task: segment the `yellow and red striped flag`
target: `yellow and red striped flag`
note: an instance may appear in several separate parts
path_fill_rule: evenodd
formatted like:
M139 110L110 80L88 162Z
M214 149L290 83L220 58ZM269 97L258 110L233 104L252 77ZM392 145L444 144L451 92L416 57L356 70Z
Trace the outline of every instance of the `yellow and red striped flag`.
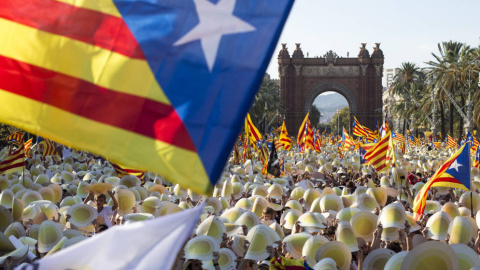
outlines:
M456 141L449 135L447 135L447 143L446 141L447 148L456 148L454 149L458 148L458 145Z
M343 151L345 151L349 150L352 145L354 145L354 144L353 140L349 137L348 133L344 127L343 129L343 147Z
M309 149L310 150L314 150L313 131L313 130L310 123L309 117L309 113L307 113L302 124L299 129L298 137L297 138L297 142L303 150Z
M240 155L238 147L238 143L236 141L234 145L233 156L233 162L231 163L235 164L235 165L240 163L241 162Z
M133 169L113 163L110 162L112 166L116 172L118 177L121 178L126 175L132 175L138 177L143 185L145 182L145 172L143 171Z
M204 194L210 193L220 176L241 127L239 120L245 117L258 89L282 29L293 4L293 0L266 1L209 1L67 0L24 0L20 1L0 1L0 86L0 121L62 144L103 156L117 163L144 171L156 171L170 181ZM264 44L252 49L252 44Z
M284 149L288 151L290 150L293 144L292 140L289 136L286 127L285 123L284 121L281 128L281 132L279 138L280 143L282 144Z
M4 174L9 173L19 172L23 170L25 165L25 150L23 142L22 142L17 150L10 152L7 158L0 163L0 175Z
M368 134L369 135L367 131L360 123L356 118L354 115L353 128L353 135L360 137L368 138Z
M389 164L387 162L387 154L388 152L391 139L391 134L390 132L385 136L373 147L369 149L366 153L364 157L379 173L384 171L388 169Z
M6 141L13 143L13 144L19 146L22 142L23 144L23 132L17 131L12 133L7 136Z
M248 112L247 115L245 119L245 133L251 138L250 142L255 143L261 140L262 139L262 135L261 134L258 130L253 123L249 114Z
M25 155L27 157L32 157L33 155L32 156L32 151L31 147L32 147L33 138L30 139L26 142L24 143Z
M43 150L42 155L44 158L48 156L57 156L58 154L58 153L52 141L48 139L43 138L43 139L39 144L39 145L43 145Z

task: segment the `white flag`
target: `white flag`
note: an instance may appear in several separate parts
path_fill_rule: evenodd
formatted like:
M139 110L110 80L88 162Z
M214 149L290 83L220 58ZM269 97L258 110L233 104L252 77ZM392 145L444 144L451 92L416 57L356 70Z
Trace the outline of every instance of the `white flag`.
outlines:
M25 270L88 269L171 269L179 251L192 232L202 212L204 203L195 208L147 221L133 223L123 226L115 226L86 240L44 258L29 265L23 265L15 269Z

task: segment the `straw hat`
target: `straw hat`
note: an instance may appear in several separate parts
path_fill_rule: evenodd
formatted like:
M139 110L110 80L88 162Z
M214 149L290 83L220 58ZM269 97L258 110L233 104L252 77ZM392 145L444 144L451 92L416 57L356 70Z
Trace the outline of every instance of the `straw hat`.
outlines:
M375 208L379 206L377 202L371 195L364 193L362 194L360 194L357 198L357 207L360 209L368 211L374 211Z
M75 225L77 227L86 227L90 225L92 221L96 219L98 215L98 214L97 210L93 207L87 204L76 204L72 206L67 210L67 214L71 216L69 220L71 224Z
M371 242L373 238L373 233L376 229L378 217L374 214L368 211L361 211L354 214L350 220L351 226L352 224L352 229L356 237L360 237L364 239L368 242Z
M406 216L405 209L401 203L399 203L395 202L388 205L383 208L380 214L380 220L384 228L394 227L397 228L403 228L405 223Z
M297 233L295 234L286 236L283 240L283 243L285 243L286 249L286 251L290 254L292 258L297 259L301 259L304 245L309 238L313 236L308 233Z
M381 236L381 240L384 241L395 241L399 239L399 229L395 227L390 227L388 228L383 228Z
M193 259L205 261L214 259L212 253L218 251L217 243L212 237L208 236L197 236L187 242L184 249L185 253L185 259Z
M459 265L459 269L472 269L475 267L479 267L480 265L480 259L473 249L466 245L462 244L450 244L450 247L455 251L456 255Z
M309 265L315 265L317 261L316 262L315 256L317 251L321 246L329 241L326 237L319 235L315 235L313 236L312 236L304 243L302 251L302 256L305 256L305 259Z
M234 252L227 248L222 248L218 251L219 255L218 264L221 270L222 269L231 270L235 269L236 261L235 263L236 257L236 256ZM212 260L208 260L203 262L202 267L208 270L213 270L216 268L215 267Z
M210 236L215 239L218 245L222 242L223 235L226 231L225 227L222 222L220 222L215 216L211 216L206 219L197 227L196 234L199 235L206 235Z
M336 230L336 239L346 244L349 248L351 252L355 252L359 250L357 240L353 231L350 223L346 221L338 222L338 226Z
M450 216L446 213L441 211L436 213L428 219L426 226L428 229L428 236L433 239L436 240L443 240L446 238L451 220Z
M96 184L92 184L85 187L85 191L88 192L92 192L96 195L102 194L106 194L113 189L113 185L110 183L94 183Z
M383 269L390 270L400 270L402 263L405 257L407 256L408 252L409 251L404 251L397 253L390 257L385 265Z
M302 214L303 213L299 211L294 209L289 209L282 214L281 218L280 223L283 223L284 219L286 221L284 225L284 227L291 230L294 227L295 223Z
M346 221L350 222L352 216L357 213L363 210L360 210L362 209L351 207L346 207L348 208L344 208L338 212L336 218L340 221Z
M454 249L448 245L442 242L438 241L429 241L419 245L412 250L408 252L403 261L401 266L401 270L430 269L459 269L459 263L455 255Z
M54 247L56 243L60 241L63 236L62 230L61 230L55 222L48 220L42 222L40 226L38 238L38 248L39 252L44 253L48 252L49 251Z
M259 260L263 260L269 257L269 253L266 250L266 248L269 244L271 238L268 231L264 229L263 225L255 229L257 230L251 235L247 235L247 239L250 239L250 244L247 251L245 255L245 259L258 261Z
M131 191L127 189L120 189L116 191L115 195L114 195L118 203L118 207L117 210L118 214L122 216L126 214L132 213L133 209L132 209L135 205L135 196L132 191Z
M318 232L322 229L326 228L326 224L322 223L322 220L321 220L315 215L311 212L306 212L299 217L298 220L300 222L300 226L305 227L307 232Z
M24 227L23 226L23 225L18 222L13 222L15 223L11 223L5 230L4 233L6 237L10 237L12 234L15 238L19 239L18 238L26 236L26 232Z
M454 218L450 224L448 229L448 233L450 236L449 244L468 244L471 240L475 233L474 229L472 225L466 217L458 216Z
M314 270L327 270L338 269L335 261L331 258L324 258L314 265Z
M225 217L232 223L234 223L244 212L241 208L235 207L228 209L221 215L221 217Z
M385 269L385 266L387 262L391 257L395 255L395 252L389 249L385 249L381 248L382 249L377 249L368 254L364 261L363 265L364 269Z
M243 225L247 226L248 230L249 230L255 226L256 225L260 224L259 218L252 212L250 211L246 211L248 212L244 212L235 222L236 225Z
M31 190L27 190L23 195L21 199L26 203L24 204L30 204L30 203L35 201L42 200L43 199L41 195L41 194L36 191Z
M480 196L478 193L469 191L467 192L466 192L461 196L459 201L462 205L463 207L467 207L470 211L471 209L471 198L470 200L471 196L473 200L473 212L475 213L480 210Z
M339 211L344 208L342 200L338 195L334 194L328 194L324 196L323 196L320 201L320 207L322 211L323 212L331 210L338 212Z
M13 223L13 218L9 210L7 210L4 206L0 206L0 231L4 232L7 227L12 223Z
M0 205L8 209L11 209L12 207L13 200L14 196L14 194L10 189L6 189L2 191L0 195Z
M332 258L335 262L339 269L345 270L350 269L350 267L352 256L351 252L347 245L342 242L338 241L332 241L324 244L319 248L317 252L315 257L317 261L319 261L324 258Z

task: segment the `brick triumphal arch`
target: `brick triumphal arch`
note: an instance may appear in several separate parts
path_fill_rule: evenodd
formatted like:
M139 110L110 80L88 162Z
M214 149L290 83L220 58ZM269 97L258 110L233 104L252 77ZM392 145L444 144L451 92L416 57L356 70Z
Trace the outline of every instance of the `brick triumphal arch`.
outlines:
M309 112L316 97L326 91L334 91L344 96L349 103L351 123L354 116L364 125L370 128L374 128L376 118L381 120L382 112L382 83L384 55L377 42L371 55L366 48L366 43L363 43L357 58L345 58L337 56L333 51L329 51L322 57L309 58L304 55L298 42L295 50L290 57L286 44L283 44L278 56L281 98L285 107L285 121L288 131L295 136L307 112Z

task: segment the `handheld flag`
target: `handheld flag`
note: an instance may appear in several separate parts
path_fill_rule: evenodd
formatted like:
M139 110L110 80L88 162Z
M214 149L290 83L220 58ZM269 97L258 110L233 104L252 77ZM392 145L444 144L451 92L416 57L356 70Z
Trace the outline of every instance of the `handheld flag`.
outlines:
M58 154L58 153L52 141L48 139L42 139L40 143L38 144L43 146L43 150L42 154L43 158L47 157L48 156L57 156Z
M138 177L143 185L145 182L145 172L129 168L110 162L112 166L116 172L118 177L121 178L126 175L132 175Z
M389 165L387 161L387 155L390 148L391 137L391 133L390 132L380 140L375 146L368 150L364 157L377 171L379 173L383 172L383 171L388 169Z
M413 211L414 210L417 221L423 214L426 204L427 195L430 188L438 186L462 189L466 190L470 190L470 153L469 148L464 145L447 160L437 171L424 186L419 192L415 198Z
M354 117L353 126L353 135L360 137L368 138L368 134L367 132L363 127L358 121L356 118L357 117Z
M219 178L241 127L239 123L246 115L262 80L294 0L267 1L263 0L241 1L237 0L151 1L124 0L85 1L25 0L20 9L16 1L0 1L0 79L0 121L53 140L62 144L104 156L115 162L140 170L155 171L170 181L199 193L209 193Z
M447 135L447 139L446 144L447 144L447 148L458 148L457 142L449 135Z
M280 143L282 144L285 150L289 151L291 148L293 143L291 138L289 136L286 127L285 123L284 121L281 128L281 132L279 138Z
M473 167L475 167L479 169L480 169L480 149L478 148L477 148L475 153L475 157L473 165Z
M25 156L27 157L31 157L33 156L32 151L32 146L33 138L30 139L26 142L24 144L25 152Z
M7 157L7 158L0 163L0 175L9 173L20 172L24 169L25 165L25 153L24 146L23 142L22 142L17 150L11 152Z
M23 133L19 131L15 132L14 132L7 136L6 141L13 143L15 145L19 146L21 142L22 144L23 142Z
M354 145L354 143L353 141L348 134L348 133L344 127L343 130L342 138L343 142L343 151L345 151L349 150L352 145Z
M255 143L256 142L258 142L263 139L261 134L255 126L252 121L249 113L247 113L247 115L245 119L245 131L252 140L251 141Z

